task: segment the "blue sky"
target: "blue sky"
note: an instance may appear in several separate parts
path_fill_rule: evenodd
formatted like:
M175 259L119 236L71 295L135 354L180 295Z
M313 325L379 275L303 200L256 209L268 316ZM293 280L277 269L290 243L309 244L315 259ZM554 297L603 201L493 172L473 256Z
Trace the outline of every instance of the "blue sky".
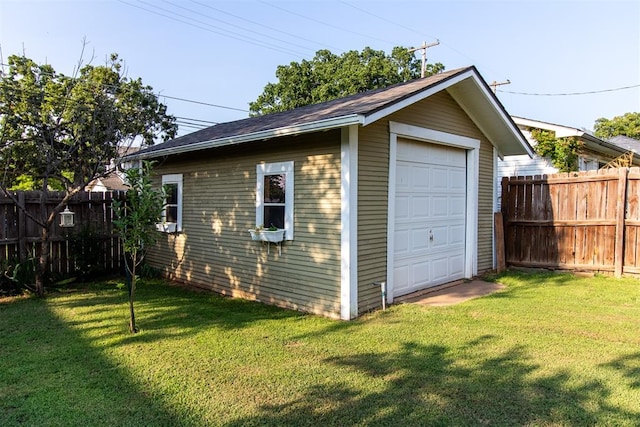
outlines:
M268 82L274 82L276 66L312 58L318 49L328 49L337 54L367 47L390 52L393 46L415 46L440 40L440 45L427 50L428 62L442 62L448 70L474 64L487 82L511 80L511 84L499 87L498 96L510 114L590 130L598 117L612 117L640 109L640 1L595 1L535 2L507 1L393 1L329 0L307 1L243 0L229 1L189 0L90 0L60 1L0 0L0 45L4 63L9 55L24 53L38 62L49 62L58 71L70 74L80 55L83 37L87 42L83 59L101 65L109 53L116 52L125 60L129 77L139 77L162 95L222 106L214 107L162 97L172 114L192 123L223 122L247 117L248 103L256 99ZM183 125L180 135L196 129ZM599 92L580 95L565 94Z

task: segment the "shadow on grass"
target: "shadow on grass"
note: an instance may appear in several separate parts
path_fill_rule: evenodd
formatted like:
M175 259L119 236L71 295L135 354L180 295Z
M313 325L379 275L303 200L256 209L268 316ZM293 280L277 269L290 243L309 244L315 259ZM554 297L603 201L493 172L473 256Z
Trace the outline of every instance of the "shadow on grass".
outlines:
M640 413L633 413L605 404L611 392L604 384L596 381L584 381L579 383L566 372L560 372L550 376L537 375L538 367L530 361L521 347L513 347L499 356L489 357L482 351L483 343L491 341L494 337L487 335L458 348L449 348L439 345L423 345L412 342L405 342L399 352L361 354L356 356L327 358L325 362L338 366L345 376L361 375L367 384L376 379L383 382L385 386L371 391L349 388L338 378L325 385L311 385L304 395L283 405L263 406L258 415L241 419L224 425L228 427L252 426L315 425L331 426L354 425L380 426L475 425L640 425Z
M620 357L606 364L602 365L602 367L611 368L619 372L623 377L629 381L629 387L636 389L640 389L640 352L635 353Z
M126 291L107 285L87 291L79 290L56 293L45 299L34 298L19 300L0 306L0 426L32 425L127 425L172 426L198 423L166 406L152 386L144 387L144 378L135 377L123 366L116 365L106 357L109 347L125 345L130 342L144 343L184 337L207 328L237 329L259 321L270 321L305 315L260 304L189 291L164 285L140 284L135 304L137 322L142 331L134 336L128 333L128 301ZM66 318L60 318L54 311L54 307L65 313Z
M275 321L288 318L305 317L303 313L280 309L276 307L245 300L226 297L211 293L199 292L175 286L168 286L162 282L142 282L138 284L134 305L137 325L141 332L137 334L127 334L125 330L115 330L112 335L122 336L116 343L133 342L149 342L162 339L179 338L200 332L204 329L213 327L225 330L234 330L243 328L260 321ZM129 316L128 307L128 298L126 290L118 290L112 285L94 293L87 293L88 297L70 300L61 305L80 310L90 310L95 314L103 313L103 316L92 316L91 319L96 325L89 325L87 320L70 320L70 325L79 327L83 330L102 329L105 323L128 325ZM114 307L121 307L122 317L114 316Z
M180 421L172 411L152 396L151 392L135 381L125 368L115 365L87 340L50 310L49 301L42 299L31 299L4 306L0 312L0 426L34 425L88 426L96 425L179 425Z

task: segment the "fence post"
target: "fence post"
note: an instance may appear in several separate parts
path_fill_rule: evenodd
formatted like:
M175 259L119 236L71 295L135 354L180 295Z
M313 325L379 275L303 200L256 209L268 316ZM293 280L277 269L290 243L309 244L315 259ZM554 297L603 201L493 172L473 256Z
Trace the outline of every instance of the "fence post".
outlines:
M627 188L627 181L628 169L626 168L619 168L618 183L617 205L616 208L616 229L615 246L614 263L615 267L614 272L615 277L621 277L623 272L624 262L624 249L625 227Z
M503 272L506 268L505 247L505 243L503 220L503 216L501 212L494 212L494 225L495 229L494 233L496 253L496 269L498 273Z
M23 209L26 209L25 200L25 194L22 190L18 194L18 202L19 206L17 207L18 221L18 258L21 263L26 260L26 253L27 247L26 242L27 238L26 227L26 215Z

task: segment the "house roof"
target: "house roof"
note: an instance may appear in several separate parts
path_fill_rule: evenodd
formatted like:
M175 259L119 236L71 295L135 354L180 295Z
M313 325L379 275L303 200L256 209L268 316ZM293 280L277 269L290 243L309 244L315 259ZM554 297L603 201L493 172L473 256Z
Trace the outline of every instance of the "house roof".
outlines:
M579 138L585 145L587 149L613 157L617 157L631 150L622 144L617 144L612 141L605 141L593 135L585 130L567 126L513 116L514 122L519 126L525 128L534 128L553 131L558 138L574 136ZM640 147L640 141L637 141L639 149Z
M637 154L640 153L640 140L621 135L608 139L608 143L609 142L622 148L628 151L632 151Z
M369 91L322 103L300 107L292 110L218 124L142 150L130 156L131 159L147 159L217 147L263 140L275 137L321 131L353 125L366 126L390 114L443 90L447 90L498 150L501 155L526 154L533 155L533 150L474 66L453 70L375 90Z
M87 185L86 190L89 191L116 191L114 190L122 191L126 191L129 187L124 181L122 177L116 172L113 172L108 175L104 177L98 178L92 181Z

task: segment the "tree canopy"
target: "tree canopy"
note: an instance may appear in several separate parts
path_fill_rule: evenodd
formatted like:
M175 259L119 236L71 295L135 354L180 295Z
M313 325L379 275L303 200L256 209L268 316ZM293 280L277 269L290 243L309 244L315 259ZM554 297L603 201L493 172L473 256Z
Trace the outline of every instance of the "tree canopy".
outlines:
M129 147L135 140L145 144L153 144L156 138L168 139L173 137L176 131L175 118L167 113L166 106L159 102L151 87L144 85L140 79L130 79L124 75L122 61L114 53L103 66L84 65L70 76L59 73L49 64L39 65L27 57L13 55L8 58L8 70L0 75L0 166L2 170L0 189L41 228L41 247L36 274L36 289L39 295L44 292L43 281L49 254L48 246L49 232L58 214L73 196L94 179L108 175L118 163L119 149ZM41 190L41 212L39 216L27 211L8 190L16 185ZM61 189L65 194L60 203L48 213L44 203L50 190Z
M595 135L603 139L607 139L621 135L636 139L640 139L640 112L628 112L621 116L617 116L611 119L603 118L597 119L594 126Z
M175 119L167 114L166 106L159 102L151 87L143 85L141 79L130 79L123 75L121 61L115 53L104 66L85 65L73 77L57 73L51 65L39 65L24 56L9 56L8 61L8 72L2 74L0 82L0 158L4 171L1 186L8 188L26 175L33 177L35 184L42 188L53 184L52 180L61 183L61 187L69 191L82 187L95 178L106 173L110 160L116 158L118 147L130 145L136 138L145 144L153 144L156 137L167 139L175 135Z
M289 110L301 106L318 103L418 78L421 74L421 61L415 58L414 54L403 47L394 47L390 56L380 50L376 50L366 47L360 52L354 50L338 55L332 53L328 50L319 50L311 61L292 62L288 65L279 65L276 70L277 83L268 83L256 101L250 103L251 115L260 115ZM425 75L429 76L444 70L444 66L439 63L426 65Z

